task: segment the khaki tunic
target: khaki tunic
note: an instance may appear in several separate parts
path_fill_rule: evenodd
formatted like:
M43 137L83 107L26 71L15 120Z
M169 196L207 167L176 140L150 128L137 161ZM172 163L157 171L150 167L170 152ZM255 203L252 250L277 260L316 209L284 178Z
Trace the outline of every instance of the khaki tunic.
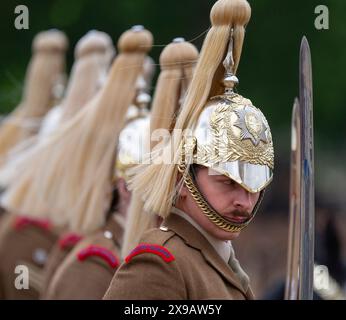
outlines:
M10 228L13 222L13 216L7 213L1 213L0 218L0 249L4 240L3 240L6 235L7 229ZM5 299L4 284L4 276L1 272L1 268L0 271L0 300ZM1 260L0 263L1 265Z
M14 216L8 213L2 213L0 216L0 245L5 240L3 240L6 235L7 231L11 226L12 225L14 220Z
M112 253L118 260L120 265L120 252L123 230L122 226L111 217L109 221L104 229L90 236L84 238L71 252L57 269L52 278L47 290L47 293L44 298L57 300L64 299L68 300L83 299L101 299L109 285L118 265L115 267L111 267L106 260L96 255L89 257L82 261L78 260L78 254L91 245L101 247ZM107 237L104 235L108 232Z
M43 288L41 294L41 299L45 299L47 294L48 287L51 281L51 280L55 273L58 268L65 259L77 244L77 243L66 246L62 248L58 240L53 247L49 255L43 271ZM65 236L66 234L65 233L61 236Z
M2 231L0 243L0 290L3 299L38 299L42 286L42 270L48 254L58 237L58 230L53 228L46 229L33 225L28 225L18 230L14 227L16 217L9 214L6 217L6 230ZM14 284L19 274L14 273L17 265L23 265L28 267L29 275L29 289L17 289Z
M166 262L157 254L146 252L133 256L129 262L124 262L117 271L103 299L131 299L174 300L227 299L254 299L253 294L249 286L244 288L233 270L220 256L204 236L193 226L179 215L171 214L162 224L167 228L153 229L146 232L143 237L141 243L160 245L167 249L174 257L174 261Z

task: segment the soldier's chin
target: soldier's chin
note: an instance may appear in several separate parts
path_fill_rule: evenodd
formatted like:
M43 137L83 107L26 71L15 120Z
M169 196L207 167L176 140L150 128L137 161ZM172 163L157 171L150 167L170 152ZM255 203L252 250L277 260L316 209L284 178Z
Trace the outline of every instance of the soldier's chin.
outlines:
M241 232L242 231L237 231L239 232L233 232L232 235L232 239L229 240L233 240L237 238L238 238Z
M219 229L216 236L215 234L215 236L221 240L232 240L236 239L240 235L241 231L236 232L232 232L226 231L222 229L218 228Z

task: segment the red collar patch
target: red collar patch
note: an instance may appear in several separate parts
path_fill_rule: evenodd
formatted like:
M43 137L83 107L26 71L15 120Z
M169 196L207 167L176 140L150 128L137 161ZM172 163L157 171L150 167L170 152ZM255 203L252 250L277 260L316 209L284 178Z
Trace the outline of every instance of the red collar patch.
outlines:
M18 231L23 229L29 226L33 226L46 230L50 230L51 226L51 225L48 219L41 219L33 218L25 216L19 216L21 217L16 217L14 224L14 228Z
M59 239L59 247L63 250L72 248L84 237L80 235L75 233L69 233L62 235Z
M125 259L126 263L129 263L133 257L143 253L151 253L155 254L159 256L167 263L168 263L175 260L175 257L168 250L168 249L162 246L154 244L147 244L143 243L141 244L140 244L134 249L131 252Z
M106 261L112 269L113 268L117 268L119 265L119 259L114 255L112 251L103 247L92 245L89 246L83 249L78 252L77 257L79 261L83 261L90 257L95 256L99 257Z

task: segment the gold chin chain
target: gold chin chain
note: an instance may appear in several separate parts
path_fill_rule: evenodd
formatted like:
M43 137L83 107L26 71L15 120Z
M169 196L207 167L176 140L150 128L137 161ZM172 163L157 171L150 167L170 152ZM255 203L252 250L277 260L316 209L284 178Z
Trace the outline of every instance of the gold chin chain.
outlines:
M178 169L181 174L182 172L184 182L187 188L195 201L204 214L208 217L208 219L212 222L217 226L225 231L233 233L239 232L243 229L251 222L254 217L260 202L260 199L256 206L251 218L247 222L240 224L233 224L226 220L216 212L210 206L200 193L193 181L190 174L186 170L186 166L182 161L180 165L178 165Z

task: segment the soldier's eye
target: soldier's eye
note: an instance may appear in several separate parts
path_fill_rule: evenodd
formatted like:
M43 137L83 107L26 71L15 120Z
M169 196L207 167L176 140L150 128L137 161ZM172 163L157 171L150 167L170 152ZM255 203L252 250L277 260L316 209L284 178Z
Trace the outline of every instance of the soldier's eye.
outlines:
M234 181L230 179L226 179L228 180L224 180L223 183L227 185L234 185Z

